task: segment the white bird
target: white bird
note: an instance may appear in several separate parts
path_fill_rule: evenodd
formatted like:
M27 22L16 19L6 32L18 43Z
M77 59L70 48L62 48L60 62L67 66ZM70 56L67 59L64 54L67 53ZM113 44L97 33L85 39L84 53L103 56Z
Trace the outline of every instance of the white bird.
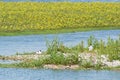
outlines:
M35 53L37 54L41 54L43 52L40 50Z
M93 50L93 46L91 45L88 47L90 52L91 51Z

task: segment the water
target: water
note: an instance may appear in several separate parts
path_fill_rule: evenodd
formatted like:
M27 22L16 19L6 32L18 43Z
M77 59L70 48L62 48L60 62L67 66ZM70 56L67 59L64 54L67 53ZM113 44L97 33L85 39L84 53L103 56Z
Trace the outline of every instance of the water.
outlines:
M98 40L103 39L105 42L107 39L109 35L112 39L117 39L119 34L120 34L120 30L101 30L99 31L94 31L80 32L70 33L56 34L40 35L35 35L19 36L0 36L0 55L12 55L16 54L16 52L22 53L27 52L33 52L37 51L41 49L43 51L47 50L46 49L46 39L50 41L54 39L56 37L67 46L71 46L69 47L77 45L79 43L81 42L79 41L84 41L86 42L90 35L94 35Z
M36 2L62 2L66 1L71 2L93 2L97 1L104 2L120 2L120 0L0 0L0 1L9 2L25 2L29 1Z
M88 70L84 70L86 71L82 70L51 70L47 69L49 70L41 69L24 69L8 68L0 68L0 80L12 80L10 79L15 80L119 80L120 78L120 71L108 71L102 70L103 71Z
M19 63L21 61L9 60L0 60L0 64L8 64Z
M16 53L17 52L24 52L24 51L28 52L35 51L40 49L45 50L46 48L45 46L46 38L50 40L53 40L54 37L58 36L59 39L67 46L73 46L77 44L82 40L86 41L90 35L94 35L98 40L102 39L106 41L108 37L109 36L114 39L117 39L119 34L120 34L120 30L103 30L99 31L95 31L81 32L72 33L56 34L40 35L36 35L18 36L0 36L0 55L12 55ZM119 80L120 78L120 71L111 71L103 70L99 71L91 70L60 70L42 69L33 69L15 68L0 68L0 80L35 80ZM1 60L0 63L2 63L7 64L11 62L9 61L5 61Z

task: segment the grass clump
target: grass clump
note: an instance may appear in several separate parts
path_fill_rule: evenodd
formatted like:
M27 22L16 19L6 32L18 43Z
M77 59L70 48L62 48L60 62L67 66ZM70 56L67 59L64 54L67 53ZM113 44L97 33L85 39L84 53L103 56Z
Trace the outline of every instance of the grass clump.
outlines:
M51 55L48 61L48 64L57 64L68 65L77 64L78 63L78 59L77 55L73 55L67 56L66 57L62 54L51 54Z
M40 60L27 60L20 63L15 64L16 68L17 67L30 68L42 68L43 64L43 59L38 59Z
M68 53L73 50L71 50L71 49L63 45L64 44L59 41L58 42L58 38L54 38L53 41L49 42L47 40L47 49L46 53L50 55L50 57L44 60L44 63L47 64L65 64L63 65L73 64L78 62L78 59L77 54L74 53L74 55L66 56L64 55L68 55L66 53L70 54Z

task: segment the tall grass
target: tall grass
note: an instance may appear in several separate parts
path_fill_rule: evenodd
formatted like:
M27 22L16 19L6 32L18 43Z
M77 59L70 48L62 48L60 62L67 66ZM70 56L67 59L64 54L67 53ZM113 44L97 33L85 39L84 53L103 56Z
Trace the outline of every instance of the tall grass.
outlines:
M95 52L95 51L99 54L104 54L109 55L110 59L119 59L120 61L120 37L119 35L118 39L114 40L109 37L108 38L106 42L102 40L97 40L94 36L90 36L87 41L89 47L91 43L91 45L92 45L94 49L93 52ZM47 53L51 54L52 53L57 53L58 51L64 53L73 53L77 52L77 53L86 51L87 50L88 52L88 47L85 47L84 45L84 41L80 41L82 42L80 43L79 44L75 46L70 48L65 46L60 42L56 39L54 39L51 44L49 44L48 48Z
M102 40L97 40L94 36L90 36L87 41L88 41L87 44L88 42L88 47L91 43L94 49L92 52L97 54L101 54L99 55L103 54L108 55L110 60L120 60L120 37L119 35L118 39L114 40L109 37L108 38L106 42ZM80 41L82 42L77 45L71 48L67 47L62 44L59 43L62 43L56 40L58 39L54 39L51 45L49 45L47 52L49 52L49 54L51 54L55 53L56 54L51 56L58 57L60 56L56 56L58 52L63 53L69 53L73 54L83 52L88 51L88 48L84 46L84 41ZM66 59L62 58L60 58L64 60Z
M57 53L57 51L60 45L60 41L59 43L58 38L54 38L53 41L48 41L47 39L46 43L47 49L47 54L53 53Z
M104 54L109 55L109 59L112 60L120 60L120 35L118 39L114 40L109 37L108 36L107 44L105 41L101 40L100 41L96 40L95 41L94 43L96 43L92 46L94 46L95 50L97 50L99 54Z
M45 64L57 64L68 65L77 64L85 68L90 68L101 69L103 65L99 62L97 63L99 64L93 64L93 62L92 61L86 62L88 61L81 59L82 60L78 60L79 56L77 55L82 52L83 53L87 51L90 52L87 50L89 49L84 46L84 41L81 41L81 43L71 48L67 47L62 44L59 44L62 42L59 42L57 38L53 39L50 43L48 42L47 41L48 48L46 52L48 53L46 54L50 56L46 58L41 58L38 60L31 60L23 62L19 64L17 64L17 66L22 67L41 67ZM110 60L120 60L120 35L118 39L114 40L109 37L108 38L107 42L106 42L102 40L97 40L94 36L90 36L88 39L88 45L91 44L93 45L94 49L95 50L91 51L99 55L103 54L108 55Z
M61 53L62 54L58 53L60 54L51 54L50 57L44 60L44 64L58 64L67 65L78 64L78 59L77 55L71 55L66 57Z
M20 63L19 63L14 64L14 66L18 67L31 68L42 68L44 64L44 59L40 59L38 60L27 60Z

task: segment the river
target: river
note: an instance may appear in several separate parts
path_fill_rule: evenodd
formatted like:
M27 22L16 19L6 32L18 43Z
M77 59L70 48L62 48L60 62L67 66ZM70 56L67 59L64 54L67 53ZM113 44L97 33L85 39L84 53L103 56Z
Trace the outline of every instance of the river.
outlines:
M87 39L92 35L99 40L102 39L105 41L106 41L109 36L113 39L117 39L120 33L120 30L100 30L98 31L93 31L81 32L69 33L53 34L49 34L45 35L45 34L38 35L34 35L18 36L0 36L0 55L12 55L16 54L16 52L20 53L29 52L34 52L40 50L45 51L46 49L46 40L52 41L50 40L52 40L56 37L58 37L59 40L65 44L65 46L69 46L69 47L77 45L79 43L81 42L79 41L84 41L86 46Z
M119 80L120 78L120 71L111 71L103 70L99 71L91 70L54 70L46 69L48 70L42 69L25 69L9 68L0 68L0 80Z

